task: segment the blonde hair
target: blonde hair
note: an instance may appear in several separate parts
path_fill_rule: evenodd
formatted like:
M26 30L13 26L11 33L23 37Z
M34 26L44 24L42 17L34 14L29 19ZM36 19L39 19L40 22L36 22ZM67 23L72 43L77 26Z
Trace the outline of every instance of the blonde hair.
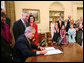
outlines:
M62 27L64 26L64 29L61 28L61 30L65 30L65 26L63 24Z
M72 19L70 23L70 24L74 24L74 20Z
M63 20L66 22L68 22L68 19Z
M56 31L56 24L57 26L57 32L59 30L58 25L58 23L55 23L55 27L54 27Z

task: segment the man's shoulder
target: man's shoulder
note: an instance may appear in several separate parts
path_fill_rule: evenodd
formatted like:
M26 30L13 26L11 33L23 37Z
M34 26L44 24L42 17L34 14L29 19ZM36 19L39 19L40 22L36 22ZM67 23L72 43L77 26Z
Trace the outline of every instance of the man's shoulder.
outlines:
M15 21L14 24L14 25L19 24L23 23L22 22L20 18L19 20Z
M13 23L17 23L21 22L21 19L17 20Z

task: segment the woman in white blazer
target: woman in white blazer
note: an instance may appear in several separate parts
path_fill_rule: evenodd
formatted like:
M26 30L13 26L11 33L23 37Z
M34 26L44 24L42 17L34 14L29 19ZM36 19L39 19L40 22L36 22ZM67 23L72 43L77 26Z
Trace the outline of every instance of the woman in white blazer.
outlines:
M53 20L51 24L51 35L53 39L54 31L56 21L56 18L53 18Z

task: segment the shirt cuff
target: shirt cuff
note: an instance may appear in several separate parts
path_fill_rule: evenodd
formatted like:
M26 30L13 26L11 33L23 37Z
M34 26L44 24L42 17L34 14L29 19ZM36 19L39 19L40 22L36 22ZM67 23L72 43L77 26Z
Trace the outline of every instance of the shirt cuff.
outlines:
M40 46L38 46L38 49L40 49Z
M36 55L40 55L40 51L36 51Z

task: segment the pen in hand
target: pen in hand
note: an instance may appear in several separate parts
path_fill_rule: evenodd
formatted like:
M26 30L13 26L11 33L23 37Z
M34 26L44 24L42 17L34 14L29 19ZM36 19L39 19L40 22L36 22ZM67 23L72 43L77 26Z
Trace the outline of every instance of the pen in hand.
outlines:
M45 49L44 47L40 47L41 52L42 50L46 50Z

